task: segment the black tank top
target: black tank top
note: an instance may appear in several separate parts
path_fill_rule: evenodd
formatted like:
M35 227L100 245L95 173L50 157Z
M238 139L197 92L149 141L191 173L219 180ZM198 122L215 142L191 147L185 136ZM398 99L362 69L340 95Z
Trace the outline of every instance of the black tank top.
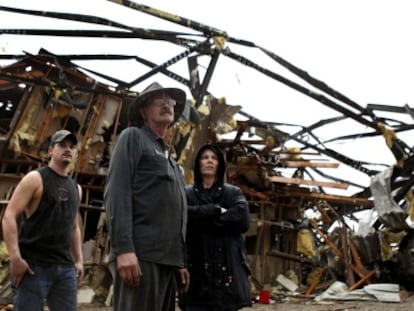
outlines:
M78 187L75 181L69 176L61 176L48 167L43 167L38 170L42 178L43 188L42 196L37 209L29 218L23 213L19 236L19 244L22 257L30 262L41 264L50 264L69 265L73 264L73 259L71 251L71 241L74 221L78 211L79 201Z

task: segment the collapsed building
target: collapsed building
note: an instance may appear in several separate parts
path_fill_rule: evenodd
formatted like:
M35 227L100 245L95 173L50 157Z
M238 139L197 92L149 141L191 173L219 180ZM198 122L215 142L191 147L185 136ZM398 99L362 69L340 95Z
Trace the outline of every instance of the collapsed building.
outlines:
M252 269L252 286L257 290L269 285L276 286L281 275L290 278L307 296L327 287L335 280L344 281L350 290L375 282L399 283L408 289L413 289L414 264L411 257L413 234L411 225L414 220L412 185L413 152L411 147L398 137L396 133L411 130L414 124L398 121L382 115L378 117L377 112L390 112L412 116L413 111L409 106L401 107L374 105L363 107L268 50L260 49L267 55L318 89L320 94L284 78L225 48L224 41L255 47L253 43L233 38L221 31L182 19L181 23L192 26L204 35L200 42L182 39L182 34L134 29L124 33L106 31L104 35L164 40L184 46L190 52L181 54L180 59L188 59L189 79L178 76L167 68L174 62L158 65L146 62L152 73L161 73L187 87L193 98L188 100L184 112L179 121L171 130L168 140L171 150L184 170L187 183L191 183L193 155L200 145L206 142L216 142L224 152L228 165L226 181L240 187L248 200L251 214L251 228L246 234L246 243ZM0 69L0 203L3 211L18 181L28 171L47 163L48 140L57 129L64 128L76 133L79 143L78 157L71 173L84 191L81 209L85 264L90 273L85 282L94 282L95 296L107 299L110 281L107 274L105 258L108 251L108 244L103 203L103 190L112 147L119 133L128 126L127 109L139 93L131 89L137 82L149 79L152 75L144 74L131 83L124 83L115 78L89 71L72 61L93 56L57 55L42 49L37 55L5 55L18 60ZM220 55L225 55L298 91L342 114L337 118L318 121L293 134L282 130L280 124L262 121L242 111L242 107L228 104L225 98L215 98L207 89ZM395 157L395 165L372 169L373 164L355 160L339 152L326 147L313 133L319 127L337 122L348 118L373 130L365 134L357 133L336 139L352 139L373 136L382 136L386 146ZM369 186L360 186L357 181L344 179L334 173L340 163L372 178ZM210 62L203 79L198 74L198 56L210 56ZM350 184L360 188L353 196L332 194L325 189L347 189ZM41 12L42 16L57 15L61 18L81 18L67 13ZM25 14L40 14L40 12L1 7L0 9ZM6 291L8 279L3 272L2 292ZM115 82L115 86L98 81L96 76ZM359 218L357 214L367 212L371 217ZM288 147L288 141L294 141L298 147ZM82 20L98 21L83 15ZM93 32L89 31L78 35L91 36ZM0 32L9 34L14 32L9 29ZM2 254L2 260L7 262L7 254ZM27 35L29 31L14 30ZM138 6L134 9L150 10ZM358 231L352 223L358 223Z

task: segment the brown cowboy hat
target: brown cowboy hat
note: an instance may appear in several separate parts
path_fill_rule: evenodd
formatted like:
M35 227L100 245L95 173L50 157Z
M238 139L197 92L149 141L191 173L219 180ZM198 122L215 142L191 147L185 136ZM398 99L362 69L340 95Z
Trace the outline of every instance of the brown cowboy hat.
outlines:
M154 82L151 84L141 92L135 101L130 105L129 110L129 120L132 125L143 126L144 122L140 113L139 110L140 107L144 107L147 103L148 98L155 94L160 93L165 93L169 95L173 99L177 102L174 108L174 118L173 125L180 117L184 109L186 101L186 94L183 90L176 88L166 88L162 87L158 82Z

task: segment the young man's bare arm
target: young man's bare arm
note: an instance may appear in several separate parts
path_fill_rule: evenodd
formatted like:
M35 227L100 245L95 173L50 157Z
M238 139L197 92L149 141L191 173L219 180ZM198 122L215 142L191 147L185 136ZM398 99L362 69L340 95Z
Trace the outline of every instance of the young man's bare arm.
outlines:
M2 224L3 236L8 252L11 264L11 273L13 282L15 286L19 286L25 273L33 273L26 261L24 261L21 257L18 241L18 230L17 219L21 214L25 212L30 215L34 212L38 205L42 190L42 183L40 175L37 171L32 171L23 177L15 189L3 215Z
M80 280L83 276L83 261L82 244L82 240L81 231L79 225L79 214L75 218L73 226L72 239L72 251L74 258L75 263L75 267L77 274L78 280ZM80 186L78 185L79 198L79 202L81 202L82 194L82 190Z

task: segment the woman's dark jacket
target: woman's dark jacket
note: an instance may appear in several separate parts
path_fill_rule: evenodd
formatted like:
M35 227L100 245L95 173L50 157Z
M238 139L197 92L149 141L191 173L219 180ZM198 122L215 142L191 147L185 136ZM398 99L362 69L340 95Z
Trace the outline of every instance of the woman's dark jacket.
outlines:
M242 192L238 187L223 182L225 170L225 162L222 154L215 145L205 145L197 152L194 168L195 184L186 188L188 207L187 248L188 254L187 262L190 275L190 290L180 304L210 306L217 310L237 310L243 307L251 305L250 282L249 283L250 268L246 254L245 243L242 234L248 230L249 224L249 210L247 202ZM205 149L211 149L218 155L219 161L217 181L211 189L204 189L201 177L199 164L200 156ZM221 214L220 207L227 209L227 213Z

